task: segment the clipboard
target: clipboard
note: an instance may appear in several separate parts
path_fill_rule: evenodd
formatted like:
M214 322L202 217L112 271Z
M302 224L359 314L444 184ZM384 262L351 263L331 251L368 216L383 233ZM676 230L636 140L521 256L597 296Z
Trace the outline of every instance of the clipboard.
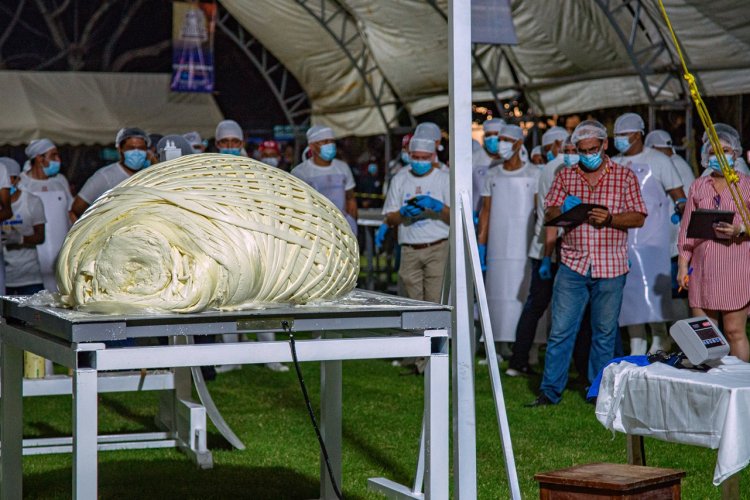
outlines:
M581 203L544 224L546 226L555 226L565 228L573 228L588 220L588 212L595 208L607 209L607 207L597 204L587 204Z
M687 231L687 237L690 238L715 240L719 239L714 230L714 224L721 222L732 223L735 215L734 211L704 209L696 209L691 214L690 222Z

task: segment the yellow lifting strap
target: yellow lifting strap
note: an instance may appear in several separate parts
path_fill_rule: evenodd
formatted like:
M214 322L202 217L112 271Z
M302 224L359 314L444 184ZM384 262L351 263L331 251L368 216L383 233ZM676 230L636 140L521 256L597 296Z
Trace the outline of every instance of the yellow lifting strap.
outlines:
M719 162L735 205L746 228L750 231L750 214L738 185L739 178L736 172L729 165L711 119L710 115L700 94L695 78L689 71L678 40L671 23L662 0L658 0L659 7L671 35L676 51L681 63L685 80L687 81L691 97L696 106L700 118L704 126L715 155Z

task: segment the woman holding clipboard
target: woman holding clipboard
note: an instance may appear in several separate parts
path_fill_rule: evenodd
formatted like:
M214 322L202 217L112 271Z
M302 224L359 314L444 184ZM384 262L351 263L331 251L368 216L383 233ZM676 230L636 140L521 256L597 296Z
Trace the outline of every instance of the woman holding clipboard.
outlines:
M681 224L679 237L678 282L682 288L688 289L689 301L693 316L706 315L718 325L720 318L723 322L723 332L730 345L730 354L746 362L750 359L750 347L745 331L750 300L750 241L711 145L708 142L702 153L702 163L711 173L696 180L690 188ZM722 132L717 132L729 165L733 166L741 147L736 137ZM738 186L745 203L750 204L750 177L738 172L739 180Z

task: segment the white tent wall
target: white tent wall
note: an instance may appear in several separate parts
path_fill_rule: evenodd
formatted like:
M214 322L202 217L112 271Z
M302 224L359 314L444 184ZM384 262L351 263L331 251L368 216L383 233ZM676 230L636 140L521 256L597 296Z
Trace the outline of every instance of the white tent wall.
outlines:
M161 74L65 72L0 71L0 108L2 112L0 120L0 144L13 145L24 144L35 138L46 137L60 144L81 145L112 144L118 130L125 126L137 126L149 131L164 133L183 132L195 130L207 137L213 136L216 125L223 117L211 94L171 93L169 87L171 75Z

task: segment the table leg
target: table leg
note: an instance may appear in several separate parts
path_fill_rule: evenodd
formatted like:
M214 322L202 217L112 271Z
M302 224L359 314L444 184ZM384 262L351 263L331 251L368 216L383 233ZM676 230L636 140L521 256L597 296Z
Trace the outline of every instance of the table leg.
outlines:
M722 482L721 487L721 496L722 500L740 500L740 473L736 473L728 478Z
M0 430L0 437L2 444L2 454L0 458L0 496L4 499L22 499L23 470L22 465L23 441L23 418L22 387L23 351L14 346L3 342L0 358L2 365L0 383L0 389L2 396L0 403L2 420Z
M645 448L642 436L631 435L626 435L628 464L646 466Z
M89 499L96 499L98 483L97 442L98 429L97 370L89 368L75 368L73 379L73 498L78 500Z
M449 408L449 355L430 355L425 373L425 433L426 437L425 496L425 500L440 500L449 498Z
M326 361L321 363L321 406L320 429L324 440L335 479L339 489L343 490L342 479L342 386L342 363L339 359L335 361ZM337 498L329 477L325 462L321 452L321 462L320 467L321 475L320 500L332 500Z

